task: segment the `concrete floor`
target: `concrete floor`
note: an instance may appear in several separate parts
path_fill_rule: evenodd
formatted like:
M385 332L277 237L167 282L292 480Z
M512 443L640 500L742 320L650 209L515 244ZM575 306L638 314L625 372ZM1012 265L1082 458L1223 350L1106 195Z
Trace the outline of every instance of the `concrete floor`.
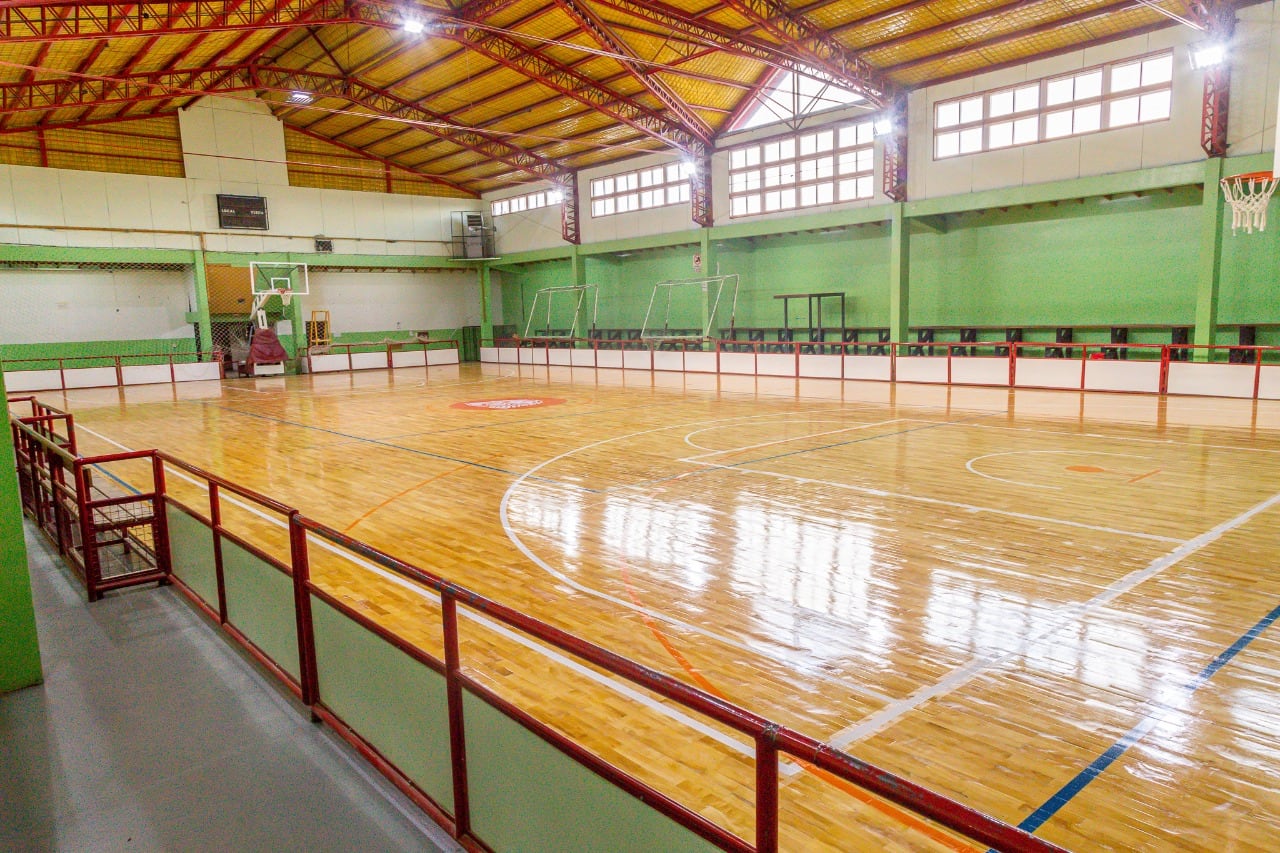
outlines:
M275 686L171 589L151 586L110 594L105 600L88 605L76 579L28 524L27 535L45 684L0 696L0 850L43 851L171 850L176 851L461 851L460 847L325 728L311 723L304 707Z

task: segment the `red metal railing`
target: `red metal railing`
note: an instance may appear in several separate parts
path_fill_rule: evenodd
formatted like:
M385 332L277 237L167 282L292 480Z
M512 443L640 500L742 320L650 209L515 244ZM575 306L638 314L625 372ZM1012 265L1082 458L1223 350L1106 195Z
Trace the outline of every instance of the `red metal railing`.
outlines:
M459 342L454 339L434 339L430 340L408 339L401 341L362 342L328 344L314 348L314 352L309 351L307 355L335 355L342 351L347 357L347 370L354 370L352 354L369 354L380 353L385 354L385 366L389 369L394 368L394 352L430 351L436 349L459 349Z
M122 387L126 385L125 369L131 367L168 366L169 381L177 383L176 366L182 364L214 363L222 365L222 352L216 349L206 355L194 353L162 353L78 356L59 357L0 359L0 372L59 372L59 386L46 390L68 390L67 370L110 369L114 374L114 383L104 383L101 387Z
M276 500L159 451L141 451L94 457L77 457L39 431L61 416L71 431L70 418L28 397L9 402L30 401L37 416L12 419L25 507L83 576L92 601L111 588L150 581L172 582L236 641L427 811L471 847L486 850L483 840L472 836L462 708L465 693L477 697L611 783L722 849L733 851L778 850L779 759L783 754L877 795L973 841L1005 851L1056 851L1057 846L739 707L478 594L348 536ZM459 606L614 675L746 736L754 745L756 791L754 844L686 807L542 723L464 671L458 627ZM313 595L445 677L454 801L448 805L434 802L324 704L318 681L311 601ZM443 662L352 609L310 579L310 540L312 536L383 567L440 595ZM293 675L230 621L221 548L230 541L291 579L299 671ZM166 506L188 514L212 531L217 601L206 601L171 571ZM288 528L288 560L280 559L224 525L223 493L230 493ZM116 463L135 463L150 460L152 492L101 496L91 483L91 473ZM145 549L152 555L148 571L103 578L99 551ZM165 466L179 470L208 493L208 515L190 508L170 494ZM125 505L146 510L122 519L111 514ZM151 542L145 546L139 529L149 530Z
M1108 362L1160 364L1156 380L1149 388L1135 389L1147 393L1169 394L1170 367L1181 364L1227 364L1253 369L1252 394L1229 395L1257 399L1261 388L1263 368L1280 366L1280 346L1264 346L1028 341L929 341L899 342L767 341L672 339L603 340L592 338L511 338L492 341L500 349L540 350L540 356L530 363L541 366L600 366L600 351L674 352L684 354L715 353L714 372L722 373L722 358L725 354L762 356L787 355L795 360L794 370L787 375L804 376L801 357L813 355L875 356L887 359L888 369L879 379L890 381L923 381L952 384L1089 389L1090 364ZM1028 360L1061 363L1079 363L1078 379L1069 385L1039 385L1018 379L1018 362ZM973 381L955 380L956 366L960 359L971 363L975 358L1007 361L1008 368L998 381ZM905 360L920 358L945 360L945 374L936 379L902 379L899 367ZM552 352L591 351L590 364L583 364L570 356L557 362ZM837 374L828 378L848 379L847 365L841 360ZM650 359L647 370L661 371L656 359Z
M159 509L163 486L159 461L150 450L83 458L75 453L74 425L71 416L38 403L34 398L13 398L8 403L30 400L37 416L10 418L22 507L80 576L91 601L114 589L168 579L170 567L166 521ZM143 493L129 488L104 487L101 481L124 483L107 469L112 466L144 459L152 468L152 491ZM53 425L65 424L65 435L58 435Z

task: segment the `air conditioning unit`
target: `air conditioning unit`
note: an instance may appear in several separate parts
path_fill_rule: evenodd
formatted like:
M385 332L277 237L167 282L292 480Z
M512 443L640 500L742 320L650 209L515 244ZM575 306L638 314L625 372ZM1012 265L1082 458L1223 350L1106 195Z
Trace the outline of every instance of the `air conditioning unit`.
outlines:
M320 253L333 253L334 249L333 240L328 238L316 237L314 243L315 252Z

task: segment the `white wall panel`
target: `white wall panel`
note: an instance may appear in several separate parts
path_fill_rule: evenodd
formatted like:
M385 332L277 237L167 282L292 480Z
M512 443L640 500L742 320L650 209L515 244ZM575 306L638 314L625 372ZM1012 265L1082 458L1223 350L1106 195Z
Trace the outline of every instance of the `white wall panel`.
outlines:
M189 307L190 272L182 271L119 270L115 271L46 270L0 270L0 339L8 343L42 343L52 341L131 340L155 338L191 339L193 327L184 320Z
M309 276L311 292L303 306L307 310L325 309L330 311L332 328L335 333L448 329L480 324L479 288L473 271L462 270L458 272L420 273L396 272L311 272Z

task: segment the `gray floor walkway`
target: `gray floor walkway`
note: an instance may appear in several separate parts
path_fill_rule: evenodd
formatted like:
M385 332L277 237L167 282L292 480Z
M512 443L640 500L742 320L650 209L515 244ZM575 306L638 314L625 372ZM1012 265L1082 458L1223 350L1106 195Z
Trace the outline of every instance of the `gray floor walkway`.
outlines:
M324 727L312 724L304 708L274 686L172 590L151 586L113 594L89 606L72 576L28 525L27 539L46 683L0 697L0 849L22 851L457 851L462 849Z

